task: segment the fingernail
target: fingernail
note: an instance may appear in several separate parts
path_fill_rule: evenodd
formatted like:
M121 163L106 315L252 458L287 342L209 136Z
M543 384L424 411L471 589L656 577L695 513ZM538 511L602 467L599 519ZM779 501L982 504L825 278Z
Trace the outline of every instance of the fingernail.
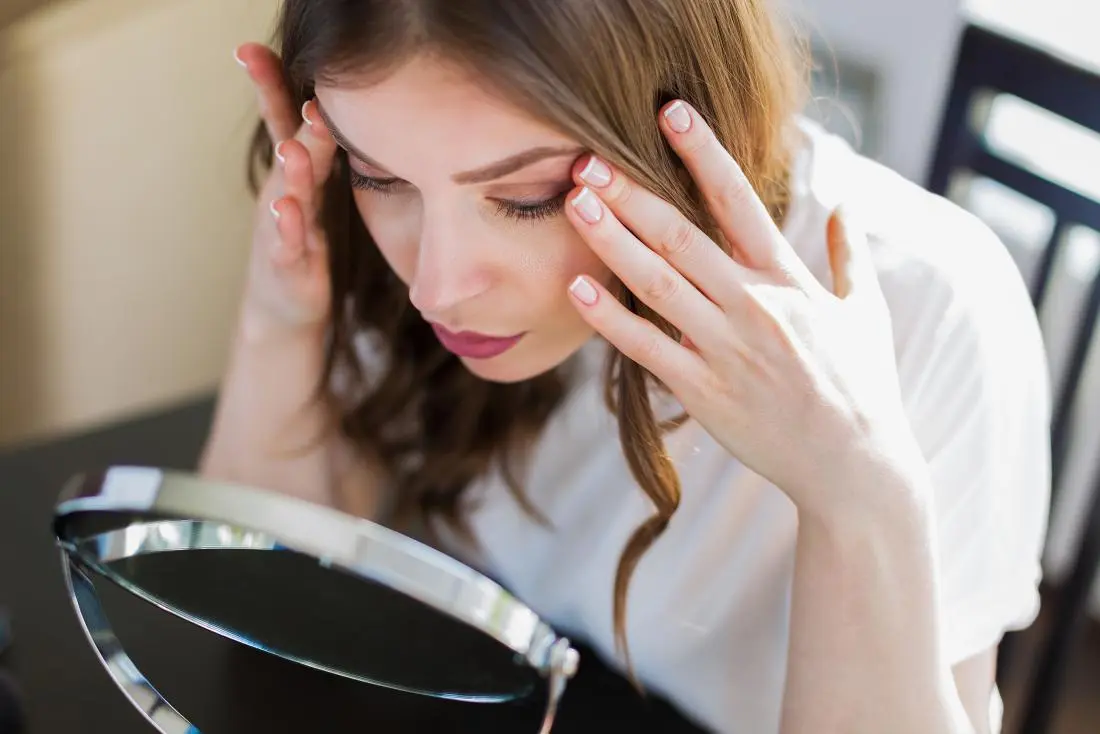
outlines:
M273 218L277 221L281 218L281 213L276 209L276 204L278 200L272 200L269 205L269 209L271 214Z
M598 188L606 187L611 181L612 173L608 165L594 155L589 157L589 161L580 174L580 178L589 184Z
M247 65L244 61L239 54L239 48L235 48L233 52L233 56L237 64L243 68L247 69Z
M602 219L603 213L603 206L596 194L591 191L588 187L584 187L581 191L572 201L573 206L582 220L590 224L598 223Z
M302 106L301 114L304 121L307 124L312 128L314 124L313 121L310 119L308 110L310 102L308 99Z
M583 276L577 276L569 287L569 290L577 300L588 306L595 304L598 297L598 293L592 284Z
M691 117L686 107L682 101L677 101L665 110L664 115L671 129L679 133L684 133L690 130L691 126Z
M279 142L274 148L274 154L276 158L280 164L285 165L286 162L285 157L282 152L284 142Z

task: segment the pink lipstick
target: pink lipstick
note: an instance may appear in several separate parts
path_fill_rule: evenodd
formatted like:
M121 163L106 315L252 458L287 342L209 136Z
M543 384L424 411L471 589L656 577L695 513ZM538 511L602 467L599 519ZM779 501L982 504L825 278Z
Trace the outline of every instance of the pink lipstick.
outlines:
M437 337L445 348L458 356L477 359L487 359L500 355L518 343L524 334L507 337L497 337L468 331L457 333L449 331L438 324L432 323L431 326Z

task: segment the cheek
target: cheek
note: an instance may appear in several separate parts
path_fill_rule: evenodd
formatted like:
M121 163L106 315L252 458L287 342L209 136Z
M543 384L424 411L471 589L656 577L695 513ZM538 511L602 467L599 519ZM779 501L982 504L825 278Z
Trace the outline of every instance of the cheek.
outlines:
M515 268L518 279L542 290L551 284L556 292L565 293L565 289L575 276L582 273L589 274L603 282L606 278L607 268L592 251L565 218L561 216L533 227L517 228L513 243L516 254Z

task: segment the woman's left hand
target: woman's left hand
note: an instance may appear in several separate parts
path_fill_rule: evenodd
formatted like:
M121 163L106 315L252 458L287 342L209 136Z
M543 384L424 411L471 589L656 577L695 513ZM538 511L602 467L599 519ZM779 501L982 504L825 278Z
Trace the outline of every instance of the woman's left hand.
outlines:
M616 348L651 372L669 388L690 415L736 458L786 492L802 513L826 516L867 505L877 488L875 478L907 471L919 453L902 406L889 315L865 240L834 212L826 233L833 280L832 292L816 280L779 230L740 169L695 110L681 101L667 106L659 118L662 130L697 182L713 218L733 252L731 256L673 207L599 159L583 158L574 170L581 189L570 196L569 218L591 248L638 298L682 332L679 343L622 306L595 278L582 276L569 288L582 317Z

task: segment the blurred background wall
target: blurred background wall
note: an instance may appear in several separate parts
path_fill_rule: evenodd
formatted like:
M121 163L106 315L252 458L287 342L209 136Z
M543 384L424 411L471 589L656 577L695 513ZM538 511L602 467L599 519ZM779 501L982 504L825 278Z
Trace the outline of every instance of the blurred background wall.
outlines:
M39 2L5 0L0 16L0 243L0 444L22 441L109 420L211 389L222 367L249 240L251 208L244 182L243 149L255 115L251 87L230 54L241 41L268 38L275 0L79 0Z
M954 54L964 22L960 12L961 0L782 0L815 42L815 60L831 81L838 70L840 84L821 84L818 89L824 114L838 127L849 126L853 111L835 107L831 101L836 98L849 107L862 101L870 106L853 110L860 127L861 149L910 179L923 182L935 139L945 90L954 66Z

